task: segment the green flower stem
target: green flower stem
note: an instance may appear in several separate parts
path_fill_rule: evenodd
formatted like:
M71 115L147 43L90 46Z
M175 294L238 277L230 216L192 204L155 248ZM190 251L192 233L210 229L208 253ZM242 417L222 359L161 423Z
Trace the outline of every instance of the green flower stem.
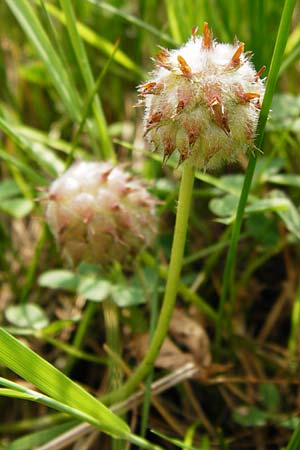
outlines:
M234 286L234 271L237 247L245 208L252 180L256 165L257 158L256 154L252 154L249 161L240 198L235 221L232 230L232 235L223 276L222 289L219 307L219 311L216 330L216 355L220 355L221 343L221 339L224 326L229 326L232 322L230 319L234 311L235 305L235 299L233 294ZM293 12L295 6L296 0L286 0L284 4L276 41L266 85L266 89L263 102L257 130L257 137L255 141L255 146L259 149L262 145L264 132L271 104L274 93L282 59L289 33ZM228 316L226 321L225 307L228 303Z
M180 187L175 227L172 248L165 294L157 326L147 353L140 365L131 377L118 389L102 398L105 403L113 403L127 398L136 388L139 384L150 372L159 353L162 344L166 336L173 311L177 294L184 252L189 214L193 188L194 180L194 169L188 165L184 165Z
M102 303L106 337L106 342L109 348L117 355L121 356L121 351L119 323L119 309L115 303L111 299L107 299ZM109 368L109 386L110 390L117 388L121 385L122 377L122 372L118 364L112 359L110 359Z
M76 332L72 345L76 350L80 350L82 346L83 342L91 321L98 307L98 303L96 302L88 301L85 308L83 315ZM67 360L64 372L66 374L70 374L77 359L74 355L69 355L69 357Z
M188 287L182 282L179 282L178 288L178 292L183 299L187 302L193 303L196 307L214 323L217 321L218 316L216 311L202 298ZM156 267L156 260L147 252L143 252L141 256L142 259L145 264L152 268ZM158 265L159 276L163 279L168 279L168 272L167 268L163 265Z

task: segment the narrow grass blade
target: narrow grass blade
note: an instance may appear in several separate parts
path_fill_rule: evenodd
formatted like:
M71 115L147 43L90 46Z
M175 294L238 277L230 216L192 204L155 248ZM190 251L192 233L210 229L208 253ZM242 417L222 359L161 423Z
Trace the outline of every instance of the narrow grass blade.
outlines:
M87 100L84 107L84 111L82 117L82 119L76 132L73 138L72 143L71 150L68 156L65 167L67 169L72 162L77 145L82 131L83 131L92 103L97 92L108 69L110 64L114 57L119 45L119 39L115 45L112 53L109 59L103 68L93 87L93 88L90 92L89 98Z
M98 34L90 28L81 22L77 20L76 23L78 33L83 40L87 43L96 48L100 50L104 55L109 56L113 53L114 49L114 44L109 41ZM132 72L139 78L143 77L144 73L142 69L126 54L121 50L119 48L114 57L114 61L127 70ZM63 24L66 25L66 16L60 10L50 3L46 2L45 5L46 8L49 13Z
M61 159L57 157L54 153L47 149L42 145L38 143L34 142L30 142L16 131L14 127L9 124L6 120L0 117L0 129L10 137L11 139L31 160L40 165L43 170L45 169L51 175L55 177L63 171L64 165Z
M80 107L80 100L75 88L71 82L67 73L57 53L53 47L38 18L33 8L28 0L6 0L6 2L39 55L46 67L54 85L70 115L74 120L79 121L81 116Z
M297 427L292 435L290 440L285 450L299 450L300 446L300 419Z
M60 0L60 3L66 18L66 24L78 65L79 65L84 82L89 93L92 92L95 84L94 79L88 58L85 49L84 44L78 32L74 10L70 0ZM96 122L98 126L100 140L102 145L99 153L106 159L109 158L114 158L114 151L108 132L106 120L103 111L99 97L95 94L92 104L92 106Z
M257 158L257 154L252 154L249 161L239 202L236 215L236 219L233 225L231 240L224 271L216 332L216 354L220 355L222 331L224 327L229 325L228 321L225 321L225 305L227 301L230 312L230 317L233 313L235 304L234 293L234 270L236 259L236 253L245 209L256 165ZM258 124L257 131L257 137L255 141L255 146L259 149L262 145L265 127L267 120L279 73L280 65L288 37L292 17L296 0L286 0L283 9L273 55L267 80L266 89Z
M102 430L116 437L127 437L130 432L128 425L105 406L77 384L70 379L49 363L24 345L4 330L0 328L0 361L21 377L30 382L50 397L66 406L77 410L84 416L86 416L85 420L91 423L91 419Z
M67 404L56 400L41 393L28 388L20 384L12 382L4 378L0 377L0 384L7 387L4 389L0 389L0 395L12 398L18 398L23 400L34 401L44 405L48 407L62 412L69 415L73 416L82 421L87 422L94 426L103 430L102 426L96 418L87 414L81 410L75 408L67 405ZM114 435L112 432L105 430L108 433Z
M127 12L120 9L104 1L98 0L86 0L97 7L123 18L126 22L131 23L142 29L143 29L162 40L172 45L176 46L179 42L177 42L167 34L161 31L144 21L132 15Z
M172 33L172 35L176 42L181 43L183 42L182 27L180 21L181 15L179 15L177 9L175 0L165 0L165 4L168 16L169 25Z
M77 422L73 420L62 424L52 426L36 432L30 433L16 439L10 443L5 447L5 450L24 450L33 449L39 447L39 446L47 443L58 436L67 431L71 429Z
M0 159L1 159L14 166L20 170L22 172L27 175L28 179L32 181L36 186L44 186L48 183L47 182L44 178L39 175L32 169L26 164L20 161L20 160L9 154L3 149L2 150L0 146Z

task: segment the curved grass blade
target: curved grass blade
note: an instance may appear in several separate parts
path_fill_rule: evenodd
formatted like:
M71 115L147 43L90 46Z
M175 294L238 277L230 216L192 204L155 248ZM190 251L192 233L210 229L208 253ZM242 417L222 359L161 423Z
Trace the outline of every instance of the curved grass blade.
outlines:
M27 175L28 179L32 181L35 185L40 186L44 186L49 183L47 183L46 179L37 174L36 172L27 165L16 158L9 154L4 150L0 148L0 158L10 164L11 164L17 168L22 172Z
M30 382L47 395L53 402L58 402L65 408L65 412L73 413L67 410L70 408L78 411L77 416L82 415L81 419L93 424L104 431L116 437L123 438L127 437L130 433L130 429L126 423L112 412L103 404L49 363L16 339L4 330L0 328L0 361L21 377ZM41 400L45 400L39 393L29 392L34 396L37 401Z
M30 142L16 131L14 127L10 125L7 121L0 117L0 129L9 136L14 143L21 149L22 149L31 160L38 164L44 169L46 169L49 174L55 177L63 171L64 165L61 159L41 144L34 142Z
M77 20L76 22L78 33L83 40L92 46L100 50L104 55L110 56L114 49L114 44L112 43L95 32L90 28L81 22ZM144 73L142 69L130 58L121 50L119 48L114 57L114 61L126 69L136 74L139 78L144 77ZM48 12L54 17L66 26L66 16L57 8L53 5L46 2L45 6Z
M106 2L97 0L86 0L95 6L111 13L120 17L129 23L131 23L142 29L143 29L162 40L174 46L178 44L176 41L167 34L162 32L156 28L150 25L144 21Z
M239 202L236 215L236 219L233 225L231 240L224 271L216 332L216 353L220 356L222 332L225 326L230 325L231 321L225 320L225 305L227 301L230 311L229 315L232 316L234 309L235 300L233 295L234 289L234 271L236 259L236 253L245 209L256 165L257 155L253 153L249 161ZM257 130L257 137L255 141L255 145L258 149L262 146L265 128L279 73L282 58L288 37L291 22L296 0L285 0L284 4L273 55L267 80L266 88Z
M70 0L59 0L66 19L66 25L77 61L79 67L88 92L93 92L93 90L95 83L93 75L83 42L78 32L75 14L72 4ZM106 121L99 96L97 94L93 96L92 107L94 115L98 128L101 144L101 151L99 152L105 159L110 158L114 158L114 150L109 135Z
M42 430L29 433L21 437L17 438L8 444L5 448L5 450L26 450L36 448L44 444L46 444L53 439L65 432L69 430L78 422L74 420L70 420L62 424L55 425L45 428Z
M80 100L77 92L67 73L61 60L52 45L40 22L40 21L30 3L28 0L6 0L7 4L16 18L37 52L44 63L55 87L70 116L73 120L80 121L81 115L81 109Z
M79 138L82 132L92 104L94 97L96 94L108 69L110 64L113 59L116 52L118 48L120 40L118 40L115 45L112 53L109 59L103 68L95 83L85 104L82 119L72 141L71 149L68 156L65 167L67 169L70 165L72 163L75 151L78 144Z
M162 450L160 447L152 444L146 440L132 433L128 425L102 403L91 395L81 387L49 363L16 339L2 328L0 328L0 361L17 374L34 385L45 394L31 390L26 387L3 378L0 378L0 384L4 385L8 389L7 393L13 395L12 389L22 394L29 400L36 401L50 407L66 413L91 424L106 433L118 439L124 439L142 448L152 450Z

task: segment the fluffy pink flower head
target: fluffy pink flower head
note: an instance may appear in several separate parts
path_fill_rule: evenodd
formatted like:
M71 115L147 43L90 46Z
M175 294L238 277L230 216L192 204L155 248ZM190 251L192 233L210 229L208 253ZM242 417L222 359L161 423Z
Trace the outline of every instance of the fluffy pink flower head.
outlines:
M153 196L148 193L141 181L127 172L120 166L113 167L109 162L76 162L66 172L51 184L46 201L46 219L64 256L74 264L84 261L92 263L98 263L105 266L110 264L115 260L125 264L144 247L150 245L154 239L157 227L157 218L155 208L157 202Z
M197 169L213 169L219 167L223 162L235 160L239 154L246 151L253 142L264 92L264 82L259 78L264 69L264 66L257 72L250 60L252 55L244 51L244 44L235 40L234 45L219 43L213 40L208 25L204 23L203 36L196 36L198 28L194 27L190 40L178 50L169 50L162 48L154 60L156 67L152 74L152 79L138 87L141 104L145 106L144 126L146 139L153 145L154 149L162 149L165 161L176 149L180 154L180 163L187 160Z

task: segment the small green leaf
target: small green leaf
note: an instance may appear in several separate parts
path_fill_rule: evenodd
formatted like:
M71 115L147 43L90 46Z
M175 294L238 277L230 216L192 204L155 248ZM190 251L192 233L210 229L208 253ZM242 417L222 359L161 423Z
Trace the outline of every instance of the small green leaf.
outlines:
M229 194L225 195L220 198L215 198L210 201L209 206L210 210L217 216L222 217L226 217L235 215L239 199L236 196Z
M292 416L282 421L280 421L280 426L293 430L295 430L299 425L300 427L300 420L298 416Z
M226 175L221 177L221 180L224 186L229 188L230 189L234 189L238 191L241 191L243 185L244 179L244 175L240 174L229 174L231 175Z
M233 411L233 420L237 423L242 426L249 426L256 427L265 425L267 421L268 417L268 413L257 408L253 406L242 406Z
M8 200L4 201L1 201L0 208L2 211L10 215L15 218L22 218L24 217L32 211L33 207L33 202L27 199L23 198L15 198L13 199Z
M62 270L53 270L45 272L39 277L38 282L40 286L45 287L56 289L64 289L72 292L76 292L78 286L79 280L79 276L70 271L60 269Z
M9 198L14 197L20 193L19 187L13 179L6 179L0 183L0 199L1 201Z
M41 329L47 326L49 322L47 317L39 306L32 304L27 304L23 305L16 305L8 307L5 311L5 316L7 321L16 326L26 328Z
M300 96L296 96L290 93L283 93L274 95L271 108L272 112L270 115L270 120L268 125L268 129L274 131L279 131L286 130L293 131L297 133L300 129Z
M284 174L276 174L272 176L266 181L276 184L286 186L296 187L299 188L300 186L300 176L298 175Z
M285 211L289 209L290 205L290 203L288 199L281 196L278 196L274 195L274 196L266 198L258 199L254 201L250 205L246 207L246 212L249 213L258 213L270 211Z
M112 286L107 280L98 279L92 276L90 277L80 277L79 285L77 292L86 298L92 301L96 301L100 302L106 299L110 294Z
M274 412L278 411L280 404L280 396L279 392L278 387L272 384L268 383L264 383L260 384L259 388L261 399L266 408L269 412Z
M144 303L145 299L143 293L141 289L137 287L129 287L125 285L114 285L112 292L112 298L115 303L120 307L128 307Z
M299 239L300 239L300 215L298 210L294 204L282 191L276 190L277 191L272 191L270 195L275 196L278 198L281 198L286 201L288 206L285 210L278 210L278 214L285 224L286 227L290 233L291 233Z

